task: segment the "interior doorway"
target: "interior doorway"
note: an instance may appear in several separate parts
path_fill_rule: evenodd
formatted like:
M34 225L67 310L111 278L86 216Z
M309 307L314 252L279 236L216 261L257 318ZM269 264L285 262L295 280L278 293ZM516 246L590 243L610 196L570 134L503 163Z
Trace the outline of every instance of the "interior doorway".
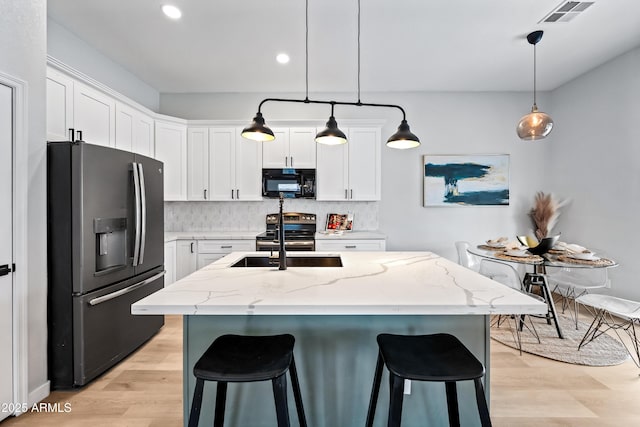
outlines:
M0 338L0 379L0 403L7 405L15 404L14 352L13 297L14 287L12 270L13 270L13 147L14 132L13 89L0 83L0 200L3 200L0 204ZM0 421L13 413L17 408L3 407L0 416Z

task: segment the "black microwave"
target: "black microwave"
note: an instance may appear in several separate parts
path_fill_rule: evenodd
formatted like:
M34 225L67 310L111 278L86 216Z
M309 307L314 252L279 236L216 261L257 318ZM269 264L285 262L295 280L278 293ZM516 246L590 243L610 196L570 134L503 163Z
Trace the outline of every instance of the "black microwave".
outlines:
M263 197L272 198L279 198L281 192L285 198L315 198L315 179L316 173L315 169L306 169L285 168L281 169L262 169L262 189Z

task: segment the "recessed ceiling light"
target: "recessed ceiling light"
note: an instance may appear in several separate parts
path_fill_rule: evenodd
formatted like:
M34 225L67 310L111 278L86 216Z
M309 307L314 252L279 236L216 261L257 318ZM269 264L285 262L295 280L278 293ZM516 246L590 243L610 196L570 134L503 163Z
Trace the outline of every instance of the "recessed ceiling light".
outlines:
M281 53L276 56L277 63L278 62L284 64L288 63L290 60L290 56L285 53Z
M181 10L176 7L177 6L169 5L163 5L162 8L163 13L168 17L172 19L178 19L180 18L182 14Z

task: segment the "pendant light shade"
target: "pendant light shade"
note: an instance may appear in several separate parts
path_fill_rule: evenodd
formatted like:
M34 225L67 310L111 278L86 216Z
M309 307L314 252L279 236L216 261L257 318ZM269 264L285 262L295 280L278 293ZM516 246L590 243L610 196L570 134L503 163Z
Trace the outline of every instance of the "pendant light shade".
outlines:
M551 131L554 123L551 117L546 113L538 111L537 106L534 104L530 113L521 118L517 126L517 135L523 140L537 140L545 138Z
M406 120L403 119L401 123L398 128L397 132L389 138L386 145L391 148L400 149L405 149L418 147L420 144L419 138L410 131L410 128Z
M265 125L265 121L261 113L258 112L250 125L243 129L242 134L241 132L242 137L255 141L259 141L261 142L274 140L275 138L273 131Z
M518 123L516 131L520 139L525 140L537 140L544 139L552 130L554 123L551 117L547 114L538 110L536 102L536 44L542 39L543 31L539 30L531 33L527 35L528 42L534 46L534 68L533 105L530 113L522 117Z
M338 145L343 144L347 142L347 138L345 134L338 128L337 123L334 116L332 114L326 124L327 127L316 135L315 142L326 145Z

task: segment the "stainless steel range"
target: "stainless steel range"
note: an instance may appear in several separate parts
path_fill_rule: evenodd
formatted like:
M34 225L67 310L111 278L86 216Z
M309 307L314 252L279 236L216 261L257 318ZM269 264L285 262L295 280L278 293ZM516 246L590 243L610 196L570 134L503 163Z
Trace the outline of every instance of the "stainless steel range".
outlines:
M316 215L308 213L286 212L283 215L285 238L285 251L315 251ZM256 236L256 251L278 251L279 246L277 230L278 224L278 213L266 214L266 231Z

